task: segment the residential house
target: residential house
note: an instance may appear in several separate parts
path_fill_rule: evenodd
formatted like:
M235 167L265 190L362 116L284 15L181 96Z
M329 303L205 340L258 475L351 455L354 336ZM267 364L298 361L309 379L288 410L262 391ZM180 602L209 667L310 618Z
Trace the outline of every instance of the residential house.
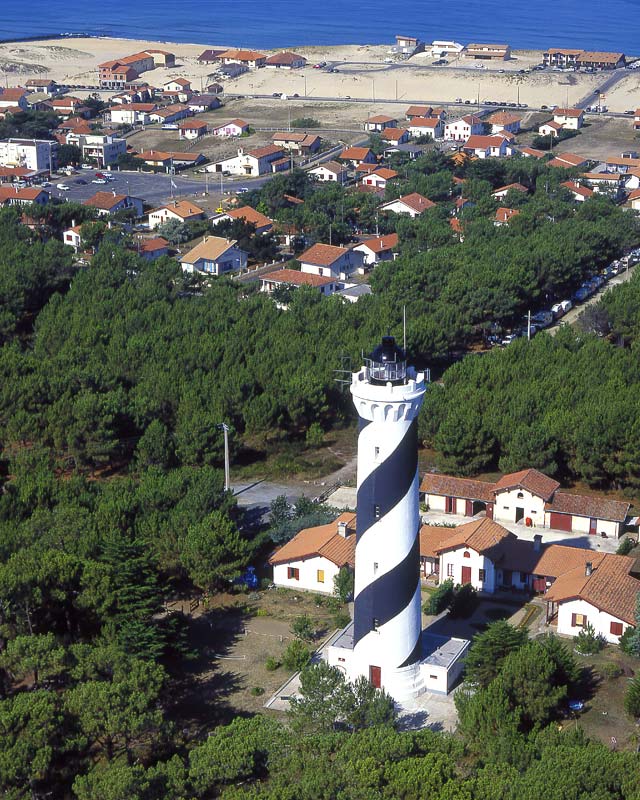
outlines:
M519 152L523 157L528 158L535 158L539 160L545 158L547 154L546 152L541 150L525 146L517 147L517 152Z
M218 95L223 93L224 89L220 83L214 83L206 85L205 90L206 94L214 95Z
M52 96L62 91L64 87L57 84L56 80L43 78L44 79L35 78L26 80L26 89L31 92L43 93Z
M148 166L157 167L170 168L172 165L172 155L170 152L153 150L143 151L133 156Z
M80 249L82 245L81 232L80 234L81 225L74 225L73 222L71 227L63 232L63 244L70 246L77 253Z
M553 119L555 123L559 123L564 128L568 130L578 130L583 126L584 120L584 112L582 109L572 108L558 108L553 111Z
M383 204L380 208L381 211L393 212L399 214L407 214L413 218L420 215L430 208L435 207L435 203L418 193L414 192Z
M376 116L369 117L364 124L365 131L379 133L390 127L394 128L397 127L398 123L397 119L384 115L374 115Z
M444 109L434 109L433 107L426 105L411 105L404 114L408 122L416 118L423 118L436 117L444 119L446 115Z
M219 56L223 64L240 64L250 68L257 68L265 65L267 57L263 54L252 50L230 49L225 51Z
M496 199L503 199L510 191L514 191L519 192L523 194L528 194L528 189L523 185L517 182L503 186L499 188L492 192L492 197Z
M318 135L305 133L297 131L290 131L288 132L278 131L271 136L272 144L289 152L305 155L308 155L317 152L320 148L322 140Z
M10 138L0 142L0 166L7 167L18 167L34 171L53 171L57 165L57 159L58 143L49 140Z
M154 69L159 66L170 67L175 66L175 55L165 50L150 50L117 59L113 59L98 65L98 77L101 88L114 89L126 88L126 85L137 79L143 72Z
M282 287L287 287L298 288L302 286L310 287L318 290L321 295L327 296L335 293L338 285L334 277L325 277L315 274L285 268L261 275L261 291L272 294L275 289Z
M144 52L153 57L154 63L154 67L160 67L171 68L175 67L175 55L169 51L158 49L150 49Z
M563 128L563 124L551 120L542 124L538 128L538 135L546 137L557 138L560 132Z
M564 168L567 169L581 167L587 164L587 159L581 156L571 153L566 152L562 153L557 153L553 159L548 162L548 166Z
M50 109L57 114L65 118L71 116L78 116L86 118L90 117L90 110L85 106L83 101L78 98L69 96L54 99L49 102Z
M398 173L394 170L386 167L378 167L362 178L361 183L364 185L374 186L379 189L383 190L386 188L387 182L398 177Z
M50 193L43 189L36 187L1 186L0 187L0 206L10 205L11 206L18 205L22 206L31 204L44 205L50 201Z
M317 243L308 249L298 257L302 272L319 275L324 277L343 278L351 274L363 266L364 254L351 248Z
M346 168L342 165L335 161L327 161L308 171L308 174L314 176L315 179L322 182L335 182L343 184L347 181L348 173Z
M580 176L583 181L596 192L600 193L604 193L610 196L614 199L618 199L624 194L625 177L622 173L599 172L585 172Z
M464 52L464 57L476 60L509 60L511 53L509 44L495 44L473 43L466 46Z
M302 56L288 51L284 51L267 57L265 61L265 67L269 68L284 69L293 69L305 67L308 61Z
M157 109L156 103L143 103L131 102L111 106L108 112L111 123L115 124L130 125L140 124L147 125L150 121L150 114Z
M267 145L245 153L243 148L238 148L237 156L222 160L207 167L208 171L215 172L228 172L232 174L255 177L288 169L290 165L290 158L286 156L284 150L274 145Z
M220 57L225 51L224 49L220 49L216 50L212 49L206 49L199 55L197 60L201 64L210 64L215 63L220 61Z
M249 206L245 206L225 212L212 220L212 226L225 221L241 220L246 223L255 226L255 234L262 234L270 232L273 227L273 221L265 215Z
M186 120L179 124L179 139L193 140L204 136L207 132L207 123L202 120Z
M0 167L0 184L7 183L22 182L29 184L38 177L38 172L36 171L20 167Z
M147 261L153 261L161 257L169 254L169 242L161 236L150 238L145 238L137 241L134 248L137 253Z
M444 123L439 117L414 117L408 127L409 134L413 137L419 137L429 135L434 139L441 139L444 133Z
M172 93L192 93L191 82L184 78L175 78L165 82L162 86L162 91Z
M221 100L213 93L202 94L194 95L187 103L189 110L193 113L201 113L216 109L222 106Z
M634 157L608 157L604 163L604 166L607 171L626 173L632 172L635 170L640 170L640 158Z
M640 211L640 188L631 191L628 197L628 201L630 205L630 207L634 210Z
M396 144L403 144L409 142L409 130L401 128L386 127L380 135L382 140Z
M543 62L545 66L572 67L576 67L577 60L583 51L576 49L554 48L549 48L543 55Z
M507 224L516 216L521 212L517 209L514 209L506 207L499 207L496 211L494 219L494 225L499 226Z
M191 222L205 218L205 211L189 200L176 200L171 203L157 208L149 212L148 223L150 229L154 229L166 222L170 220L176 220L180 222Z
M366 266L372 266L382 261L394 260L396 256L398 247L398 233L392 233L386 235L369 238L354 246L354 250L362 252L364 257L363 264Z
M464 45L455 41L445 40L437 40L432 42L430 51L433 58L441 58L448 55L454 55L459 56L464 50Z
M466 141L471 135L482 135L484 131L484 124L481 118L474 114L466 115L459 119L447 122L444 127L444 136L445 140L457 141L461 142Z
M143 215L143 202L140 198L119 194L114 191L98 191L91 197L81 203L89 207L95 208L99 216L110 216L122 211L133 209L137 218Z
M571 180L560 183L560 185L568 189L571 193L575 202L583 202L593 196L594 192L591 188L581 185L578 180Z
M248 132L249 124L243 120L239 119L234 119L211 129L211 133L216 136L223 137L236 137Z
M569 532L573 531L593 535L602 533L617 539L623 531L629 508L629 503L596 496L577 495L559 491L559 483L533 468L505 475L495 483L427 473L424 477L420 489L423 499L430 509L469 516L474 516L485 510L486 516L498 521L515 522L539 528L551 528Z
M178 103L159 108L149 114L150 122L157 122L163 124L167 124L174 123L191 115L191 112L188 106Z
M473 135L468 138L463 147L463 151L476 157L481 159L491 157L501 158L512 154L510 149L508 140L501 136L495 135Z
M576 66L580 68L600 70L605 70L621 68L626 65L626 58L624 53L616 52L601 52L583 51L576 57Z
M218 72L227 79L233 79L249 71L249 65L238 63L228 63L219 67Z
M27 100L28 92L25 88L21 87L9 88L0 88L0 109L16 108L24 111L28 109L28 104Z
M372 164L377 163L377 158L371 149L367 147L348 147L339 155L339 160L343 161L355 168L362 163L368 163Z
M273 568L273 581L276 586L333 594L334 588L334 580L341 568L346 567L353 570L355 566L356 515L347 511L327 525L304 529L271 555L269 562Z
M494 134L502 130L515 134L519 133L521 124L521 117L506 111L497 111L490 115L486 120L487 124L491 125L491 133Z
M179 259L184 272L208 274L218 276L225 273L245 269L247 265L248 254L237 246L237 241L215 236L207 236L197 245Z
M396 35L396 48L400 51L407 54L412 53L424 46L417 37L400 35Z

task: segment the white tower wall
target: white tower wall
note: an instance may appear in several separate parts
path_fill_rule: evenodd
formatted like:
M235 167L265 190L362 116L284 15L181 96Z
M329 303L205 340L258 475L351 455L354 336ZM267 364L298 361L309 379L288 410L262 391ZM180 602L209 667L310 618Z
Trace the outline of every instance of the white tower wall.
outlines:
M361 675L377 683L399 702L408 699L423 690L419 666L421 655L421 605L419 569L419 514L417 452L417 416L425 394L424 376L407 368L406 381L390 381L385 384L371 379L368 368L364 367L352 378L351 393L360 418L360 430L358 439L357 516L353 654L349 666L349 677L353 679Z

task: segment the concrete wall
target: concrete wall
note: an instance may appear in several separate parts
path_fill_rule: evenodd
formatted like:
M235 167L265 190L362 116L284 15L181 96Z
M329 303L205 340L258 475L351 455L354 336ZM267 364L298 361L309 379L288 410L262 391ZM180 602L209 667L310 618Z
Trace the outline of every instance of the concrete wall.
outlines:
M597 519L596 532L598 536L603 532L610 538L617 538L621 535L622 529L622 523L618 523L613 521ZM590 518L572 515L572 531L589 534L590 530ZM545 527L551 527L550 521L551 517L550 512L545 513Z
M620 638L610 632L610 622L621 622L623 626L623 633L629 625L611 614L601 611L594 606L583 600L578 599L559 604L557 630L561 634L577 636L582 627L572 627L571 623L573 614L582 614L586 615L588 623L592 625L597 633L605 637L608 642L617 644Z
M463 547L456 550L447 551L440 556L440 581L452 579L455 585L462 583L462 567L471 567L471 583L476 590L492 594L496 589L496 579L495 568L492 561L470 548ZM481 582L478 577L480 568L485 570L485 580ZM453 575L449 575L449 565L453 565ZM463 553L469 553L469 557L465 557Z
M339 568L332 562L323 557L318 556L310 558L273 566L273 581L277 586L323 593L332 595L334 587L333 579L339 573ZM288 567L299 568L299 580L287 578ZM317 574L318 570L324 570L324 583L319 583Z
M545 524L545 517L544 500L523 489L513 489L513 490L501 492L496 495L493 518L497 521L516 522L516 508L524 508L524 513L523 520L530 516L535 527L543 527Z

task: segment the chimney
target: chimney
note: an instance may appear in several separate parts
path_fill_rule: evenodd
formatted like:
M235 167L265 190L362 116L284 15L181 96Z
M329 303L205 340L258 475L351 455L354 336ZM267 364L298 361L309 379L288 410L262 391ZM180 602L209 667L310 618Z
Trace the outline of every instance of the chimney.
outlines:
M533 546L534 552L539 552L541 551L541 547L542 535L540 534L535 534L533 540Z
M586 562L585 567L585 576L589 576L592 574L593 568L592 562Z
M347 523L342 521L338 523L338 534L343 538L347 538L348 534L348 530Z
M73 219L71 221L71 227L74 228L76 227L76 221L77 220Z

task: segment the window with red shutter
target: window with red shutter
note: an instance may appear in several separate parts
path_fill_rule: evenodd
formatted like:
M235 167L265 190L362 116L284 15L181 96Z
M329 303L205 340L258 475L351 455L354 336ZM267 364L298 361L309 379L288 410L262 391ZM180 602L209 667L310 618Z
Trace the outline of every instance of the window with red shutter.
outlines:
M610 622L610 634L617 636L621 636L623 633L623 624L619 622Z

